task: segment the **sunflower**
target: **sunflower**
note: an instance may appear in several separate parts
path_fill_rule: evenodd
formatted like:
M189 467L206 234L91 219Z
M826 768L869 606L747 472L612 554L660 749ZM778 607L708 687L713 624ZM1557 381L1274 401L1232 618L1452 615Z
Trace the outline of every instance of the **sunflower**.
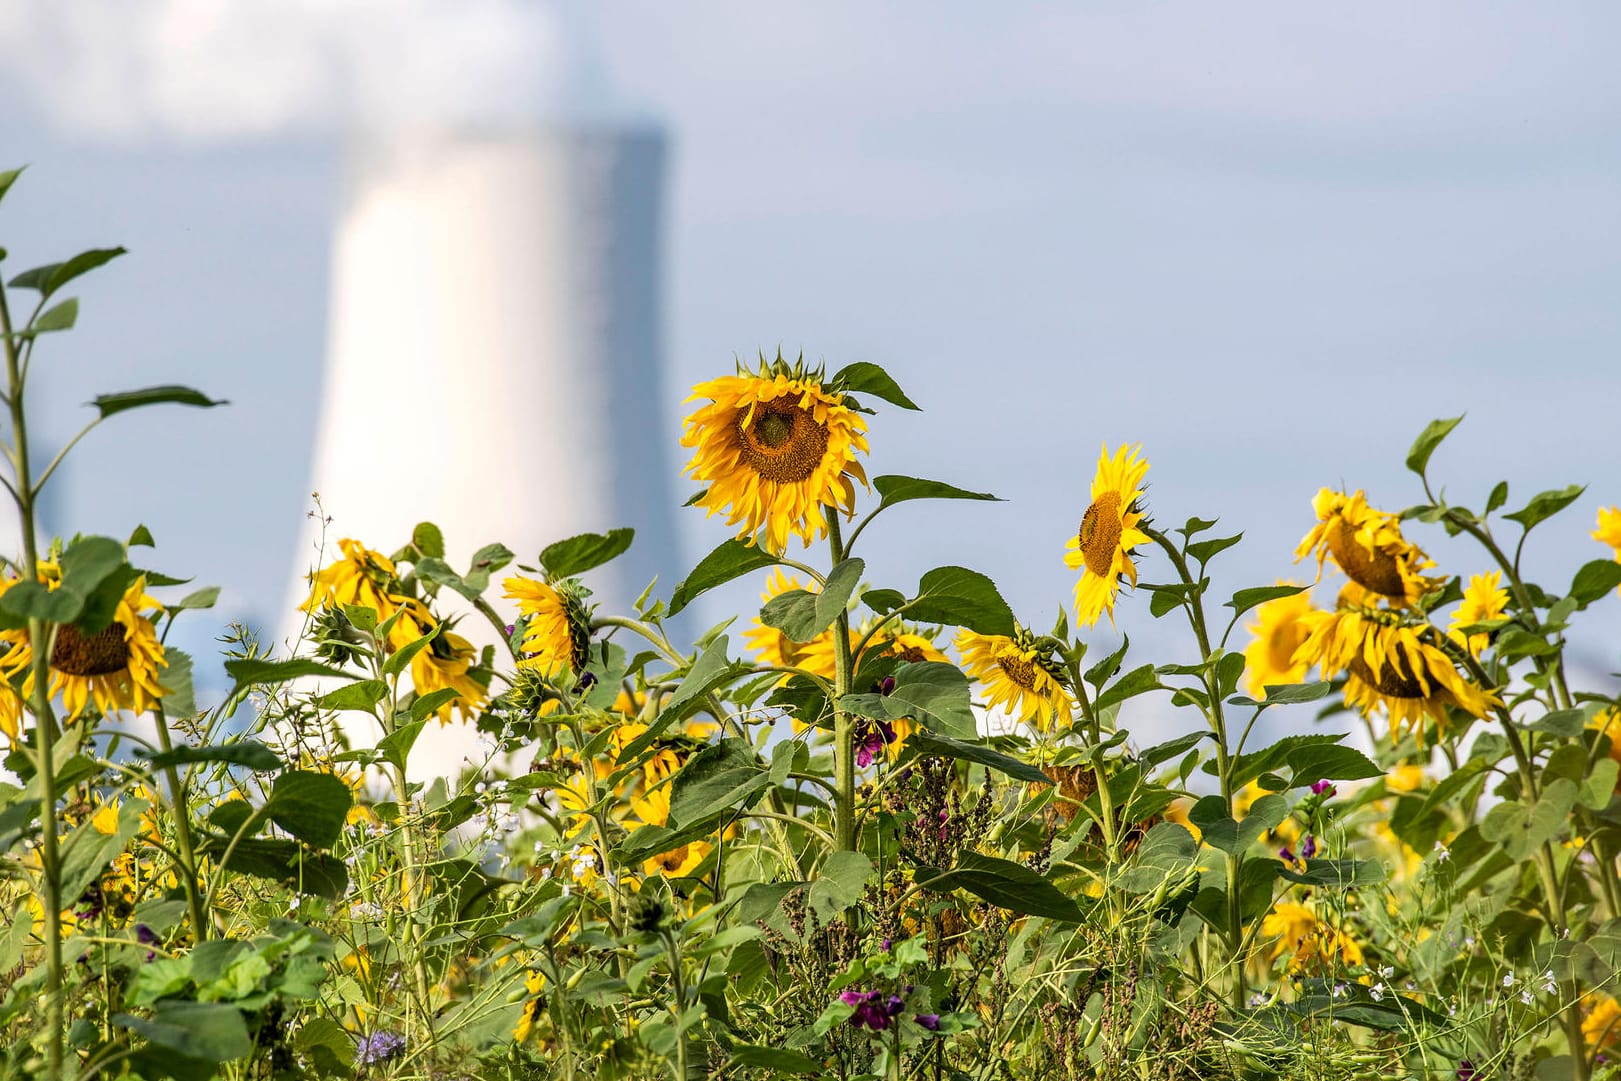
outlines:
M453 708L465 722L476 719L488 697L488 683L481 683L472 671L477 661L477 651L468 640L441 625L442 629L428 644L414 655L411 661L412 683L417 697L424 697L443 688L457 691L457 697L442 704L436 711L440 724L449 724Z
M778 553L784 550L792 533L807 545L826 532L825 507L854 514L854 481L867 482L856 455L867 450L864 419L845 403L843 396L824 387L819 374L785 366L779 358L778 363L699 384L686 401L710 400L686 418L680 445L696 449L684 472L707 487L696 502L710 514L725 513L727 526L742 526L738 535Z
M835 630L830 627L804 643L795 642L778 629L765 625L757 615L750 629L743 633L744 642L762 664L787 668L797 668L831 681L835 678L836 666ZM796 578L786 574L779 568L773 574L761 596L762 601L768 603L776 597L796 590L805 589ZM818 590L814 583L807 589L814 594Z
M1584 1040L1588 1047L1598 1050L1610 1049L1621 1045L1621 1004L1612 996L1596 991L1589 1000L1587 1013L1582 1025Z
M1443 584L1443 580L1418 573L1434 564L1422 550L1404 539L1396 516L1369 507L1362 489L1350 495L1323 488L1312 502L1318 521L1296 550L1296 562L1315 552L1320 576L1325 558L1330 558L1350 580L1369 592L1410 606Z
M1345 701L1368 717L1380 706L1388 715L1393 738L1410 725L1422 742L1424 717L1432 718L1443 731L1448 725L1448 707L1456 707L1476 717L1483 717L1489 706L1501 703L1495 696L1463 677L1449 656L1430 639L1433 627L1405 622L1399 613L1366 607L1357 602L1362 593L1349 586L1338 609L1315 620L1311 633L1296 654L1296 659L1321 665L1324 680L1344 671L1349 674L1345 686Z
M78 719L92 701L102 715L119 709L145 714L164 694L157 669L168 666L153 620L165 611L159 601L145 594L145 576L134 579L118 602L110 625L90 636L69 623L57 626L50 658L50 695L61 696L67 722ZM0 657L0 728L13 740L18 736L23 703L33 695L33 649L26 630L13 630L0 636L7 649ZM58 565L41 562L39 580L53 590L61 584ZM13 578L0 583L0 596L20 579ZM21 674L21 688L12 686L11 679Z
M1254 637L1244 652L1246 660L1246 689L1256 700L1264 697L1266 687L1301 683L1310 665L1295 659L1296 652L1310 634L1312 606L1309 595L1303 592L1265 602L1256 609L1257 621L1246 626Z
M1076 534L1068 540L1065 562L1070 569L1084 569L1075 587L1075 605L1079 622L1092 627L1103 613L1107 611L1113 624L1113 605L1123 577L1135 586L1138 572L1130 554L1136 546L1148 543L1150 537L1138 528L1144 517L1140 503L1143 479L1149 467L1140 455L1140 445L1121 446L1112 458L1105 444L1091 488L1091 500Z
M379 622L387 620L402 604L404 599L398 592L399 583L395 566L385 555L367 548L357 540L346 538L337 542L343 558L310 575L311 589L309 597L298 607L300 611L312 612L322 607L363 606L375 609Z
M518 1021L513 1031L513 1038L516 1043L521 1045L529 1041L530 1036L537 1021L544 1013L547 1001L542 994L546 981L543 972L531 970L525 976L526 999Z
M1591 535L1595 540L1608 545L1615 550L1615 558L1621 562L1621 507L1599 508L1597 519L1597 527Z
M1449 622L1448 634L1451 639L1469 650L1477 658L1489 643L1489 633L1462 634L1460 628L1500 619L1506 611L1508 600L1508 590L1500 586L1501 571L1493 571L1486 574L1471 576L1462 601Z
M586 665L589 649L588 616L582 603L571 587L558 588L554 585L521 576L504 579L505 597L517 601L522 615L527 622L519 648L525 655L519 665L540 670L549 676L564 668L577 672Z
M1314 909L1306 905L1292 902L1284 902L1276 905L1263 921L1261 933L1277 938L1271 957L1274 961L1286 955L1290 955L1289 968L1292 972L1332 970L1338 965L1353 966L1364 964L1364 954L1359 944L1344 931L1320 919Z
M1070 697L1059 678L1060 671L1049 655L1037 648L1027 632L1019 631L1017 638L982 634L963 628L953 642L962 655L964 668L970 677L981 683L988 707L1000 709L1045 731L1051 728L1057 716L1069 717Z
M1600 736L1608 737L1608 756L1621 765L1621 707L1610 706L1599 711L1586 727ZM1617 791L1621 793L1621 778L1619 776L1615 786Z

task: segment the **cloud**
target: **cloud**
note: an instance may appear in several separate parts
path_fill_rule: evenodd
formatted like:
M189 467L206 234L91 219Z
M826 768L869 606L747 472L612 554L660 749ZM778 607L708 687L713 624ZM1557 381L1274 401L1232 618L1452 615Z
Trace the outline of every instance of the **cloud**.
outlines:
M164 138L185 142L238 139L284 133L456 126L489 126L590 116L621 106L609 92L584 28L549 6L515 0L218 0L9 0L0 11L0 44L8 57L6 74L52 126L69 135L116 142Z

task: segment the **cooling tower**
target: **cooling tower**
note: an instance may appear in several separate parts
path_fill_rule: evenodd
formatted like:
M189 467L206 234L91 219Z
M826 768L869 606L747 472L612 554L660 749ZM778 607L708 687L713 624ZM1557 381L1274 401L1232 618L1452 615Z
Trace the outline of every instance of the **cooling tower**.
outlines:
M655 575L675 572L671 471L672 403L660 386L660 273L664 138L655 128L592 128L515 133L396 136L354 148L333 250L328 354L313 461L312 487L332 521L326 532L329 559L339 537L354 537L386 553L408 541L415 523L429 519L442 527L451 566L464 571L474 550L502 541L531 566L544 545L577 533L630 525L637 535L630 553L589 576L599 601L626 606ZM321 529L312 519L297 551L292 606L303 599ZM477 643L495 640L486 622L469 616L457 628Z

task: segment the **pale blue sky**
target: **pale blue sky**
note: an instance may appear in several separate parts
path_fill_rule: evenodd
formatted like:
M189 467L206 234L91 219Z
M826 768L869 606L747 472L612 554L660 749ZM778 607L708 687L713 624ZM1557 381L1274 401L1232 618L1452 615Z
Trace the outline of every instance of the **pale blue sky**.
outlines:
M874 419L870 472L914 473L998 492L1009 504L929 507L871 530L873 576L905 588L927 566L954 561L987 570L1030 622L1046 626L1072 584L1059 556L1080 515L1101 442L1141 441L1151 462L1151 510L1164 526L1198 513L1248 533L1219 584L1236 588L1286 574L1319 484L1365 486L1376 503L1397 509L1417 494L1400 463L1410 438L1434 415L1470 414L1434 464L1455 497L1480 502L1495 479L1510 478L1514 506L1539 489L1587 481L1591 492L1529 552L1555 589L1601 549L1588 538L1597 504L1621 503L1615 412L1621 386L1621 69L1613 63L1621 11L1608 4L1031 4L609 4L574 7L566 27L576 96L612 86L615 101L663 118L672 136L666 323L670 438L684 387L763 347L885 364L927 412ZM235 400L229 411L148 413L84 448L60 508L66 527L119 532L144 519L160 539L160 564L227 585L237 613L265 618L282 596L309 482L306 463L324 336L327 243L340 185L340 138L318 108L232 132L230 93L215 94L204 125L182 87L142 112L141 65L90 88L0 72L0 148L34 168L0 214L11 271L83 246L124 242L133 254L83 288L82 328L49 353L50 432L69 432L72 406L107 388L176 379ZM75 39L41 9L0 21L0 50L41 50L40 68ZM1599 671L1614 670L1619 617L1607 609L1584 652ZM688 511L691 559L724 535ZM1485 569L1471 554L1436 540L1447 570ZM1143 610L1121 620L1142 641L1162 637Z

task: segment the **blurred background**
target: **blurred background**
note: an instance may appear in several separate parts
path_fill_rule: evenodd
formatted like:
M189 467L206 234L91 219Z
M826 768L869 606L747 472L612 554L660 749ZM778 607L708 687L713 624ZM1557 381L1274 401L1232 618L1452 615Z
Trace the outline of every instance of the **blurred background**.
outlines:
M1401 459L1431 417L1469 414L1431 464L1452 499L1479 506L1497 479L1510 480L1510 510L1541 489L1588 483L1577 505L1533 536L1526 559L1555 591L1605 549L1590 539L1596 507L1621 502L1616 406L1621 390L1621 70L1612 62L1621 11L1610 4L988 4L377 2L366 0L9 0L0 10L0 165L31 165L0 214L9 274L86 247L125 244L132 254L82 283L80 329L41 348L39 441L68 438L95 393L161 382L191 383L233 405L122 417L80 448L51 506L52 528L125 534L141 521L157 536L156 567L226 587L217 615L283 634L295 580L314 558L306 513L318 488L337 535L390 551L408 537L366 535L365 476L383 493L453 487L492 507L487 523L442 522L454 548L500 539L529 560L562 529L639 526L638 562L604 593L624 602L659 572L663 591L726 532L689 509L677 439L687 387L764 351L883 364L925 411L872 418L870 472L926 476L1001 495L1006 504L912 504L867 533L869 576L902 589L942 562L990 572L1023 620L1045 630L1071 595L1062 546L1078 524L1101 444L1143 443L1153 518L1166 528L1198 514L1247 539L1217 563L1220 592L1312 571L1291 565L1319 486L1365 487L1375 505L1397 510L1421 496ZM359 303L350 290L413 234L412 217L378 234L366 208L416 182L376 168L380 145L432 170L466 160L476 177L420 213L445 240L446 278L417 293ZM413 384L384 425L335 389L331 363L373 379L404 353L399 379ZM1092 634L1100 651L1122 631L1166 661L1192 646L1181 629L1149 619L1144 597ZM1615 670L1620 604L1592 612L1578 648L1592 681ZM513 339L407 331L441 295L478 326L535 323ZM500 413L399 415L456 378L475 381ZM1420 532L1446 571L1487 570L1480 553ZM489 288L465 286L484 244L499 250ZM752 581L713 597L712 620L759 591ZM517 165L477 158L486 145L521 147ZM590 466L613 440L624 448L607 473ZM358 425L373 453L358 456L342 432ZM192 619L204 658L217 627ZM1170 571L1150 554L1142 577L1163 582ZM527 296L555 315L534 322Z

